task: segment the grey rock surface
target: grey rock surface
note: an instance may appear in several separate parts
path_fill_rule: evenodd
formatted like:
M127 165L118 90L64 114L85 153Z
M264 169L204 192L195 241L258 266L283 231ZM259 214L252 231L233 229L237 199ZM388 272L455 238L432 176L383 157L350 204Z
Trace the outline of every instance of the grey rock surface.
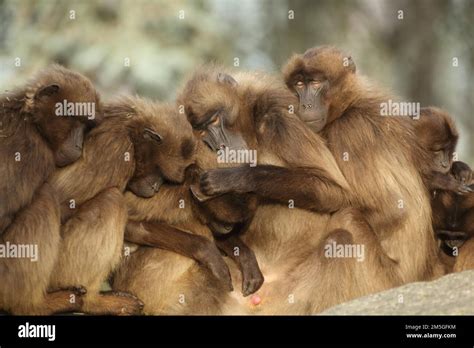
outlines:
M474 270L450 274L431 282L418 282L407 284L397 288L359 298L333 307L321 313L321 315L474 315Z

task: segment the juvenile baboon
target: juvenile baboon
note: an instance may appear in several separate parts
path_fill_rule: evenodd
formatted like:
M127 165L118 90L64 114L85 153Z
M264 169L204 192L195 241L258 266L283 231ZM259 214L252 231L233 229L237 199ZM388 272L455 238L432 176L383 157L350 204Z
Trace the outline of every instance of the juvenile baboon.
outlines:
M51 288L58 288L79 284L84 285L88 291L84 299L83 311L93 314L138 314L143 305L137 298L126 293L114 292L100 292L101 284L120 262L127 216L127 207L122 193L128 188L141 197L151 197L158 189L163 180L179 183L184 180L186 168L193 162L193 151L195 141L190 126L183 115L179 115L173 106L159 104L139 98L125 97L104 106L104 121L91 132L85 143L83 157L72 165L56 172L50 181L58 192L63 220L61 250L51 281Z
M243 166L208 173L218 173L220 180L211 175L202 175L200 183L206 194L219 195L229 186L237 193L247 192L246 179L252 182L253 192L260 198L256 213L241 239L255 254L266 281L258 292L248 298L236 291L228 293L218 289L212 278L193 270L191 264L162 252L159 259L135 264L136 273L130 272L127 279L137 288L146 288L159 293L166 291L172 298L155 297L154 308L161 308L161 313L224 314L296 314L313 313L351 298L393 286L400 282L392 268L392 261L384 256L373 232L357 210L345 207L349 188L334 159L321 138L309 130L289 108L297 101L276 79L264 74L237 73L232 77L223 70L215 67L208 67L200 70L187 82L178 100L178 104L183 106L197 136L214 151L220 148L258 150L257 167ZM355 258L338 259L325 255L326 248L334 243L350 246L356 241L366 246L365 262L357 262ZM234 283L239 280L239 273L232 262L228 262ZM299 208L311 208L314 212Z
M461 195L449 191L437 190L433 192L432 204L433 208L433 224L436 235L442 242L442 248L447 254L452 256L457 254L457 250L469 239L474 238L474 194L472 191ZM473 190L472 172L468 165L462 162L454 162L449 175L454 179L460 182L464 182L469 189Z
M453 163L454 153L459 136L454 121L449 114L439 108L431 107L421 108L419 117L413 119L413 123L418 141L423 148L428 151L429 157L428 164L421 167L425 169L424 177L426 184L432 191L437 190L450 191L459 194L464 194L471 191L465 182L456 179L450 172Z
M429 171L423 167L428 161L426 151L418 144L411 120L407 117L388 116L382 118L382 107L395 98L381 91L356 73L356 66L353 59L334 47L322 46L307 50L304 54L294 55L282 69L288 89L299 99L298 107L299 115L308 127L323 136L343 173L353 190L350 198L353 206L362 210L369 223L373 228L382 245L384 252L396 263L395 270L405 282L430 279L443 273L437 258L437 247L431 224L431 211L428 191L423 184L423 174Z
M124 239L138 244L158 247L165 250L150 248L142 248L125 258L114 277L113 289L132 292L142 299L145 304L144 312L148 314L191 314L195 313L210 314L218 313L218 303L233 288L228 267L221 255L219 249L233 260L233 267L240 269L234 282L241 283L243 296L247 296L257 290L264 281L254 254L241 240L235 229L246 223L254 214L256 201L255 197L234 195L223 196L203 202L195 197L199 175L203 168L213 168L217 166L216 159L208 149L200 144L196 155L197 165L188 168L185 182L182 186L164 184L153 198L143 199L130 192L126 193L127 206L129 207L129 220ZM213 306L205 305L209 300L213 301Z
M100 106L99 97L91 82L83 76L57 65L53 65L42 71L26 86L2 95L0 99L0 122L2 126L0 133L0 175L2 179L0 183L0 245L33 248L37 247L37 261L33 262L25 258L0 258L0 308L15 314L28 314L43 315L78 309L81 303L79 296L85 291L81 288L71 289L63 288L54 292L47 292L50 277L57 258L60 241L60 210L56 192L46 181L57 165L61 167L71 164L81 156L83 143L84 132L91 128L100 117ZM61 108L64 104L97 106L94 114L81 113L79 109L65 110Z
M458 133L454 121L449 114L438 108L430 107L421 109L420 118L412 120L420 143L431 155L432 165L430 169L432 173L427 175L427 184L431 191L432 196L433 226L436 236L441 240L441 246L445 253L451 256L463 256L459 258L444 259L448 265L456 265L455 270L467 269L472 262L466 255L472 254L471 247L463 248L460 253L458 249L468 240L474 237L474 211L473 176L472 171L468 165L459 161L453 162L458 138Z

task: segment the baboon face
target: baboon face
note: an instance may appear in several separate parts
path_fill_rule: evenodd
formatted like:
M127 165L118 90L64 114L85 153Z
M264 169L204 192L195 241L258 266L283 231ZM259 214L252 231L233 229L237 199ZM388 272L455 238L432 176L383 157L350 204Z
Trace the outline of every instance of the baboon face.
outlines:
M421 145L430 152L432 160L432 170L445 174L450 171L458 138L458 133L456 128L454 122L448 114L440 109L431 107L420 109L420 118L412 120L415 126L416 134Z
M345 77L355 73L356 69L355 64L350 56L344 55L342 52L335 48L324 46L310 49L302 55L296 55L290 59L283 70L285 77L285 81L289 89L296 94L299 100L299 109L298 115L313 131L318 132L323 129L326 124L331 121L329 112L335 98L332 96L337 96L344 87L345 83Z
M128 185L129 189L137 195L143 197L151 197L157 192L164 180L174 183L183 183L187 167L194 163L197 145L197 140L194 136L190 125L184 116L178 113L175 107L149 103L145 107L137 103L134 107L136 112L142 117L134 125L132 140L134 145L136 161L136 167L134 175Z
M188 81L177 102L183 106L187 117L193 128L196 137L202 141L213 151L217 151L224 148L237 149L247 149L247 144L238 129L238 118L240 101L236 91L237 81L231 76L226 73L197 73L192 79Z
M103 119L99 96L91 82L84 76L55 65L38 76L38 82L29 106L29 110L33 116L33 121L41 134L53 150L56 164L59 168L68 165L79 159L82 153L84 134Z

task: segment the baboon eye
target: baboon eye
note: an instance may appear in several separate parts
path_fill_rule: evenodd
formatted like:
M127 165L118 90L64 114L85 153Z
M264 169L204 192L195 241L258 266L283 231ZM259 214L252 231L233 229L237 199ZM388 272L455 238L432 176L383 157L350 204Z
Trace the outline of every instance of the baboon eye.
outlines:
M152 140L160 144L162 143L163 139L161 135L153 130L149 128L145 128L144 131L143 137L148 140Z
M297 88L302 88L304 86L304 82L302 81L297 81L295 85Z
M217 126L220 122L220 118L217 114L211 119L210 124L210 125Z
M313 80L310 82L312 86L317 87L323 82L319 80Z

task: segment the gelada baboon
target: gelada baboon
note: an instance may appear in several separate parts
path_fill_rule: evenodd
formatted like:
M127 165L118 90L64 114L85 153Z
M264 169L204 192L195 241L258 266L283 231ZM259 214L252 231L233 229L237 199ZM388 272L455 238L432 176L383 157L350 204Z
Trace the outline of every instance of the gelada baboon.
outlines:
M0 132L0 174L1 178L0 187L0 245L6 249L17 248L29 248L37 251L37 260L33 261L27 258L0 258L0 308L15 314L39 314L43 315L78 309L81 299L75 296L83 293L83 289L65 289L54 292L47 292L50 276L57 258L60 239L60 215L58 199L54 190L46 181L56 166L65 166L75 161L81 156L84 132L91 128L100 117L99 96L90 81L83 76L54 64L41 72L26 86L7 93L0 98L0 122L2 126ZM86 108L62 109L66 105L80 105ZM94 105L98 108L96 114L84 112Z
M201 176L200 189L206 188L205 194L222 196L228 184L238 195L248 191L246 179L251 181L253 193L259 197L259 205L249 226L242 236L243 242L253 250L266 280L257 293L247 298L239 292L224 293L215 287L211 278L202 273L192 272L189 264L163 253L160 260L141 264L142 273L129 274L129 280L158 293L162 292L165 283L174 305L171 313L273 314L278 313L296 314L313 313L351 298L392 286L399 282L396 275L390 272L391 261L381 252L374 233L358 212L351 208L341 209L347 205L348 186L334 159L321 138L309 130L290 109L297 101L276 79L264 74L237 73L234 77L217 67L205 67L197 72L186 84L177 102L183 106L197 136L214 151L221 148L257 150L258 159L256 168L244 165L234 168L209 171ZM358 262L355 257L339 258L329 250L334 244L350 246L355 240L366 246L366 251L360 255L364 262ZM240 274L232 262L228 262L235 288ZM156 301L154 308L170 308ZM172 286L178 277L180 285ZM313 209L309 212L300 207Z
M472 171L468 165L459 161L453 162L458 137L458 133L454 121L449 114L438 108L430 107L421 109L420 118L413 121L419 141L424 148L428 150L431 155L432 165L431 169L434 173L427 175L428 180L427 184L432 193L433 226L436 236L440 239L442 248L445 253L456 258L443 258L448 267L453 265L455 270L468 269L474 267L474 255L470 240L464 248L463 244L474 237L474 209L473 178Z
M58 288L79 284L84 285L88 291L84 299L83 311L94 314L138 314L143 305L139 300L129 294L117 292L100 292L102 283L120 262L123 247L124 231L127 220L127 208L122 194L128 188L141 197L150 197L158 190L163 180L179 183L184 180L186 168L193 162L193 149L195 141L192 130L185 117L179 114L173 106L163 105L138 98L124 97L114 102L104 105L104 121L91 132L85 144L83 157L72 165L57 171L50 181L58 192L63 218L61 251L51 281L51 288Z
M144 312L148 314L219 314L218 303L223 300L232 286L228 266L220 254L219 249L232 259L239 270L235 283L241 283L243 296L247 296L256 291L264 281L254 254L240 239L238 230L253 216L256 203L255 197L228 195L202 202L195 197L200 172L205 168L214 168L218 166L215 155L202 144L197 149L196 158L197 164L188 169L185 183L181 186L164 184L153 198L143 199L130 192L126 193L127 206L129 207L129 220L125 234L125 240L139 244L157 247L165 250L150 248L142 248L125 258L114 277L113 288L122 291L128 291L137 295L145 303ZM170 253L164 250L172 251L177 254ZM212 233L216 234L214 241Z
M457 194L464 194L471 191L465 183L455 178L450 172L455 154L456 147L459 136L454 121L449 114L438 108L432 107L421 108L419 117L413 118L413 123L418 141L423 148L428 151L429 157L428 165L421 167L426 169L427 173L423 173L427 185L431 191L440 190L453 192Z
M428 191L423 184L423 174L430 171L423 166L430 164L426 152L418 143L410 117L383 117L382 108L394 98L373 86L356 72L356 66L352 58L334 47L322 46L307 50L304 54L295 54L282 69L288 89L299 98L298 109L299 115L308 127L323 136L343 173L353 190L350 198L354 207L359 208L375 231L386 254L396 262L395 270L404 282L408 282L432 278L441 275L443 271L437 259L437 246L431 226L431 211Z
M439 189L433 192L432 202L433 212L433 225L436 235L440 240L443 251L448 255L456 257L446 262L449 265L455 265L455 270L468 269L473 268L474 264L474 250L472 246L472 240L474 236L474 182L472 179L472 171L468 165L459 161L455 161L452 165L449 175L471 191L461 194ZM470 253L472 261L468 256Z

